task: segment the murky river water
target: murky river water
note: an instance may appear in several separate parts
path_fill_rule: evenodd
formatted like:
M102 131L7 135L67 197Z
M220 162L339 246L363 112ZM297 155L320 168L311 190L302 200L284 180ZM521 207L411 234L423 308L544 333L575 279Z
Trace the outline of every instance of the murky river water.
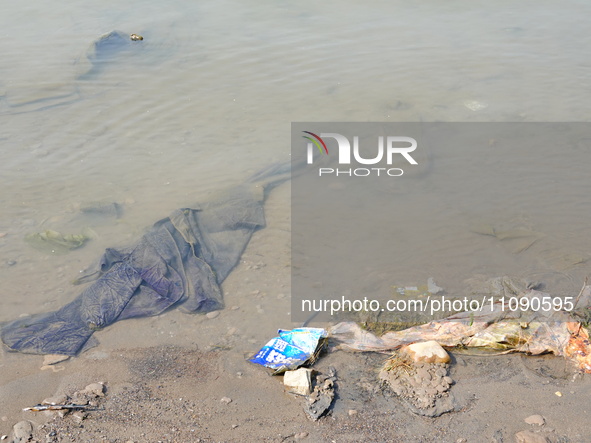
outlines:
M4 1L0 21L0 205L0 322L22 315L58 308L79 292L68 286L77 273L97 259L105 248L133 242L144 229L176 208L189 206L214 190L238 182L265 165L289 159L291 121L531 121L589 121L591 92L588 19L591 7L587 2L437 2L417 3L382 1L362 3L284 1L264 4L252 1L195 2L82 2L75 5L23 5ZM121 203L124 217L92 224L97 236L83 248L62 256L36 251L23 241L25 234L50 229L76 234L86 223L77 217L80 206L96 201ZM86 54L93 42L111 30L141 34L144 40L115 55L94 72ZM567 221L548 227L568 253L570 246L584 257L591 251ZM556 219L565 207L589 208L584 192L570 193L571 202L559 193L548 193L544 209ZM429 239L412 243L416 257L433 250ZM553 167L552 159L542 155L534 160L542 172ZM526 197L520 192L513 203L521 206ZM466 251L469 237L456 250ZM518 220L521 212L516 209L511 216ZM590 182L573 183L584 189ZM288 198L281 203L289 211Z

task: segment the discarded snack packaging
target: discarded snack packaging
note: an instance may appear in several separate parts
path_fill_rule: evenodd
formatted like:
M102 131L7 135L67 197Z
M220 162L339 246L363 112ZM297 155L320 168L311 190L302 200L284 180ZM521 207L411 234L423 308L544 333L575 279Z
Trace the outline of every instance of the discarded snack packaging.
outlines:
M279 337L276 337L271 340L255 355L249 361L275 370L275 374L281 373L290 370L296 369L314 356L321 340L327 337L327 330L320 328L311 328L304 327L291 330L278 330Z

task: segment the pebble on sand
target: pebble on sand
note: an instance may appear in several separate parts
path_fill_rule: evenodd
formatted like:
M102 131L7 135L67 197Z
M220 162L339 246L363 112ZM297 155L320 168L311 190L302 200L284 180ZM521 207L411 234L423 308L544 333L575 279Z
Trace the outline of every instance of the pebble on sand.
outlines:
M14 425L13 430L14 441L27 441L31 438L33 430L32 422L24 420Z
M289 391L301 395L310 395L312 388L312 383L311 378L312 370L308 368L302 368L292 371L286 371L284 374L284 378L283 382L285 386L289 388Z
M525 430L519 432L515 434L515 441L518 443L549 443L549 440L544 436L538 433L533 432L531 431Z
M61 395L56 395L52 397L45 398L41 403L43 405L62 405L66 403L68 398L65 394L59 394Z
M214 319L219 316L220 312L221 311L211 311L206 314L206 317L209 319Z
M100 383L93 383L86 386L83 391L81 391L82 394L93 395L97 397L103 397L105 388L104 384Z
M223 403L228 404L232 402L232 399L228 397L224 397L220 399L220 402Z
M48 354L44 356L43 364L44 366L49 365L54 365L69 359L71 357L67 355L55 354Z
M541 426L545 424L545 420L544 417L538 414L534 414L524 419L524 421L528 424Z
M449 363L450 359L449 354L435 341L428 341L424 342L414 343L400 348L400 352L408 355L415 363Z

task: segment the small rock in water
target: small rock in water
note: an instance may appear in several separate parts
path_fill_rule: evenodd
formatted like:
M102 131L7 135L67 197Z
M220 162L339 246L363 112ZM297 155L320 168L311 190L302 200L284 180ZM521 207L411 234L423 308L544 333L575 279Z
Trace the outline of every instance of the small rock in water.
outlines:
M400 349L400 352L408 355L415 363L449 363L450 359L449 354L435 341L428 341L424 342L414 343L413 344L405 346Z
M435 295L440 293L443 292L443 288L436 285L433 278L431 276L428 280L427 284L428 290L429 293Z
M523 420L528 424L541 426L545 424L545 418L538 414L536 414L528 417Z
M474 100L465 100L463 103L465 107L473 111L479 111L487 108L488 104L487 103Z

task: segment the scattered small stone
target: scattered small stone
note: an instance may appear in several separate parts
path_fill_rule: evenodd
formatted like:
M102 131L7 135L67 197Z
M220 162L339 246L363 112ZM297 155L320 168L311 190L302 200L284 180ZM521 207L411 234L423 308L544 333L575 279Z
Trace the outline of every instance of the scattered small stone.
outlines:
M0 435L0 440L4 440L8 438L8 435L2 435L1 437Z
M232 429L235 429L240 426L237 424L233 424L232 427Z
M228 397L224 397L220 399L220 402L227 404L231 403L232 401L232 399Z
M556 391L555 394L556 396L561 397L562 397L563 394L559 391Z
M534 414L524 419L525 423L532 425L536 425L541 426L545 424L545 420L544 417L538 414Z
M219 316L220 312L221 311L211 311L206 314L206 317L209 319L214 319Z
M284 374L284 378L283 382L286 387L288 387L290 392L301 395L310 395L312 388L312 384L311 380L312 370L308 368L302 368L292 371L286 371Z
M6 263L8 266L13 266L17 264L18 263L14 260L7 260Z
M41 403L43 405L62 405L66 403L68 399L68 397L64 394L60 394L62 395L58 395L44 399Z
M456 441L456 443L467 443L467 439L465 438L458 438Z
M353 416L358 414L358 411L353 409L351 409L348 411L348 415L351 416Z
M77 423L79 424L87 417L87 413L86 413L82 411L74 411L76 412L72 413L72 416Z
M408 355L415 363L449 363L450 359L449 354L435 341L428 341L424 342L414 343L413 344L405 346L400 349L400 352Z
M18 423L14 425L13 430L14 442L25 442L31 440L33 430L33 426L31 422L25 420Z
M524 430L519 432L515 434L515 439L516 443L549 443L548 439L542 435L528 430Z
M308 435L308 433L306 432L301 432L294 435L294 437L295 440L300 440L305 439Z
M240 309L240 307L236 305L235 305L230 308L230 309L234 311Z
M94 383L87 385L81 392L81 394L87 395L91 395L97 397L103 397L104 395L104 391L105 387L104 384L100 383Z

